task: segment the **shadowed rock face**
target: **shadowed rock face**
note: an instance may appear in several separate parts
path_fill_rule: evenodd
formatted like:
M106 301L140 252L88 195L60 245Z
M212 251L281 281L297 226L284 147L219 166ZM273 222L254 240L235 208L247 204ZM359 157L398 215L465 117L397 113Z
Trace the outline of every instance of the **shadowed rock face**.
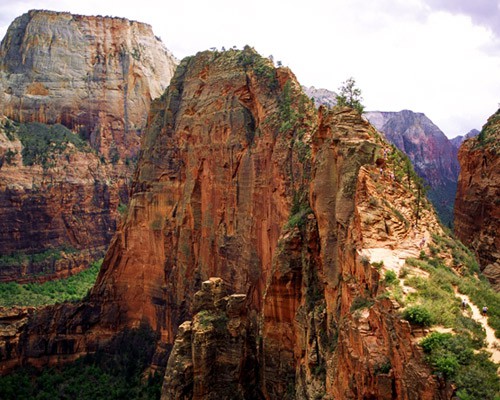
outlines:
M288 69L275 67L248 47L244 51L204 52L183 60L165 94L153 103L132 188L128 214L114 237L97 282L86 303L48 308L26 323L12 358L43 364L72 358L105 344L117 331L147 323L159 334L158 346L169 353L162 398L189 399L260 399L326 398L431 399L450 398L449 387L442 388L423 361L420 348L411 338L410 324L400 319L394 302L380 299L380 274L368 263L362 263L361 250L369 238L371 247L382 246L389 234L396 244L401 237L409 235L409 228L390 215L390 207L375 209L374 219L384 225L384 236L370 231L370 225L362 222L361 207L368 208L374 193L368 189L385 184L396 184L398 193L407 189L398 183L381 182L374 162L381 145L387 147L373 127L352 110L316 111ZM351 312L355 299L361 296L373 301L373 306L362 312ZM422 221L437 222L432 212L423 210ZM381 374L379 365L389 365L389 369Z
M34 254L49 249L57 250L69 247L91 253L75 259L65 258L65 262L29 263L8 265L0 269L0 280L28 280L37 275L44 275L44 279L65 276L86 267L89 261L102 256L116 228L117 206L128 201L129 182L138 153L141 134L146 124L151 100L161 95L171 79L177 62L153 33L149 25L118 18L82 16L55 12L33 10L19 17L11 24L0 47L0 152L0 254L23 253ZM14 124L38 122L50 125L60 122L91 144L85 149L70 146L47 164L28 165L21 155L23 149Z
M459 151L459 159L461 168L455 205L455 233L464 243L472 247L478 255L483 272L493 284L496 290L500 290L500 171L500 112L496 112L487 122L479 135L464 142Z

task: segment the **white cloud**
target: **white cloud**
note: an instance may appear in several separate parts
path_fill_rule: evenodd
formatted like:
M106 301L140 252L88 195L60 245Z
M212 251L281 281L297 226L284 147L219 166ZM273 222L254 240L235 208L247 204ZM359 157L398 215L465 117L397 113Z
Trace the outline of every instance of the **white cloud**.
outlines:
M319 0L278 2L273 0L248 2L225 0L157 1L153 0L131 1L87 0L83 2L63 0L27 1L3 0L0 6L0 35L3 35L8 25L15 17L32 8L52 9L84 14L120 16L152 24L154 31L179 58L212 47L253 45L264 56L272 54L295 72L302 84L335 90L348 77L353 76L363 91L367 109L393 111L408 109L426 113L449 137L465 133L473 128L479 128L496 109L500 100L500 83L497 78L500 67L498 39L488 23L486 3L491 0L480 0L476 9L471 1L465 9L455 5L464 0L437 0Z

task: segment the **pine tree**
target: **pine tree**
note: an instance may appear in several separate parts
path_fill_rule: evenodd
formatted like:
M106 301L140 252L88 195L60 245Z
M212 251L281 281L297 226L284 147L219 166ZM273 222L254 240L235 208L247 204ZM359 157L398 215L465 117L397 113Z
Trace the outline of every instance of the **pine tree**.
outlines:
M339 93L336 97L338 107L339 106L347 106L353 108L362 114L364 110L364 106L360 103L363 99L361 96L361 91L358 87L357 89L355 80L352 77L343 82L342 86L338 89Z

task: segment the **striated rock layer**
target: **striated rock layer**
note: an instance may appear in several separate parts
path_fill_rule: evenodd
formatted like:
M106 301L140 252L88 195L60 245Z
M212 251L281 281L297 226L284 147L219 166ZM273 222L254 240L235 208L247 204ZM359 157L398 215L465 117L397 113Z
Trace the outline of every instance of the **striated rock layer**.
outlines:
M117 331L147 323L158 333L159 343L154 363L160 364L164 354L168 359L162 395L163 399L312 399L316 398L443 399L452 397L448 386L441 385L425 363L408 322L400 320L398 305L380 295L384 290L378 270L360 256L364 247L393 247L410 234L410 224L405 224L388 201L407 195L413 204L414 199L404 186L379 173L375 163L382 146L389 147L371 125L350 109L317 112L287 68L276 69L248 47L244 51L204 52L183 61L165 94L153 104L132 189L129 211L112 242L96 284L85 304L55 306L36 313L26 324L10 360L4 362L5 369L20 361L38 365L59 363L104 345ZM387 205L375 208L370 205L379 188L387 194ZM423 209L420 226L437 225L434 213ZM369 208L375 231L364 217ZM356 311L360 299L371 305Z
M153 33L150 25L119 18L74 15L69 13L33 10L16 19L10 26L0 46L0 113L18 122L36 121L50 124L60 123L87 136L95 149L109 158L116 151L123 157L132 156L138 151L140 134L145 125L150 102L162 93L172 77L177 61Z
M499 292L500 288L500 159L500 111L497 111L487 122L479 135L464 142L459 151L459 159L461 168L455 205L455 234L466 244L473 248L478 256L483 272Z
M0 280L28 280L43 274L45 278L65 276L87 266L89 261L103 254L116 228L118 204L128 202L129 183L139 148L140 137L146 124L151 100L161 95L172 77L177 61L153 33L149 25L119 18L82 16L56 12L33 10L15 19L0 46L0 200L0 254L18 258L50 250L58 251L68 248L93 253L74 260L60 252L65 259L63 263L12 262L5 258L0 264ZM48 162L27 163L18 130L19 124L37 122L51 126L56 123L64 125L91 145L86 148L69 147Z

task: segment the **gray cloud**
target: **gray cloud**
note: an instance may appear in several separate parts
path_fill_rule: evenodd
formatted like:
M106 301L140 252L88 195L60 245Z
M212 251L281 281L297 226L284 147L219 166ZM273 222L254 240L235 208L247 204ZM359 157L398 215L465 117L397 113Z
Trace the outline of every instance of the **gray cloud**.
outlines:
M487 27L498 37L500 37L500 0L424 0L430 7L436 10L440 10L447 11L454 14L460 14L469 16L473 23Z

